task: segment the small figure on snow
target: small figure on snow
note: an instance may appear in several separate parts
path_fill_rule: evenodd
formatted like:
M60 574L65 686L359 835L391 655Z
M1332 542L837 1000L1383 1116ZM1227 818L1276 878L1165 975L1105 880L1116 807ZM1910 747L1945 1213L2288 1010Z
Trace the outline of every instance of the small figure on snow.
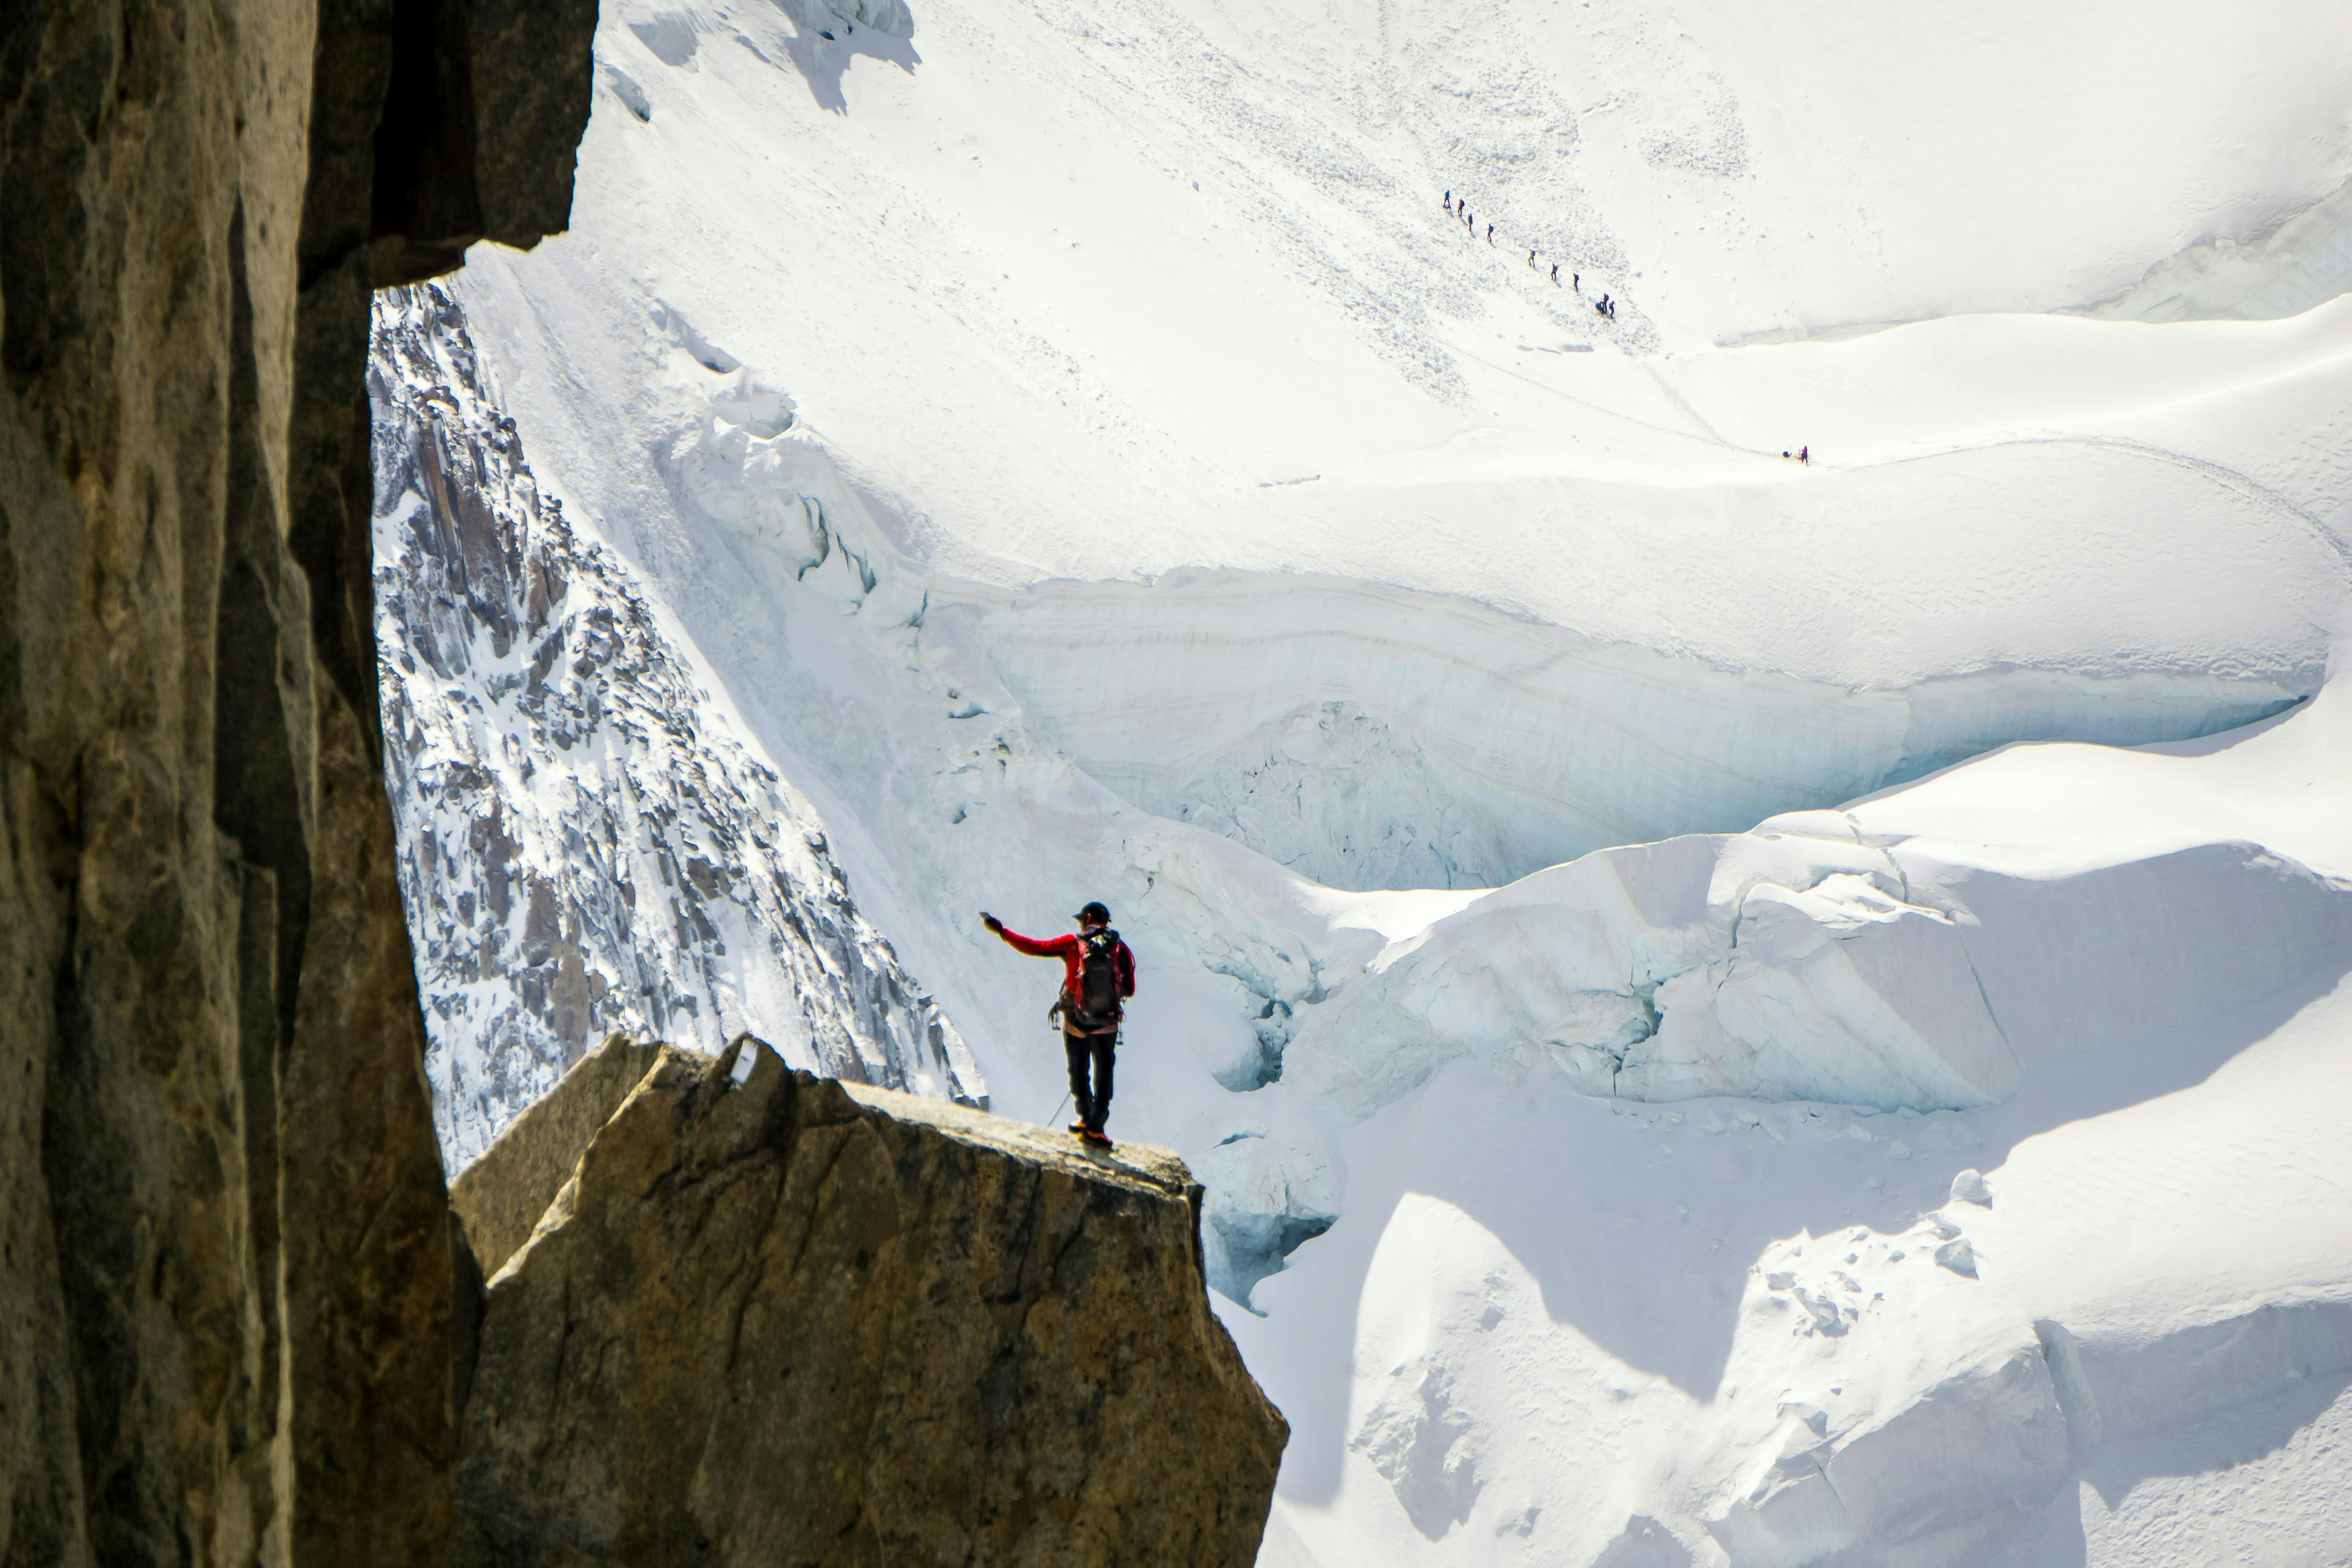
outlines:
M1572 271L1571 275L1572 286L1574 291L1580 295L1580 274Z
M1559 265L1555 263L1550 266L1550 279L1556 287L1559 280L1558 275Z
M1810 450L1809 446L1801 446L1798 454L1798 461L1806 466L1810 466Z
M1495 226L1491 222L1486 225L1486 243L1493 246L1494 240Z
M1108 1144L1104 1129L1113 1092L1114 1058L1123 1016L1123 1002L1135 994L1135 964L1132 952L1109 924L1110 911L1101 901L1089 901L1075 917L1079 930L1050 939L1031 939L1009 929L993 914L982 912L983 925L1018 951L1034 956L1058 957L1065 963L1065 980L1049 1016L1057 1019L1063 1030L1072 1097L1079 1117L1069 1128L1092 1142Z

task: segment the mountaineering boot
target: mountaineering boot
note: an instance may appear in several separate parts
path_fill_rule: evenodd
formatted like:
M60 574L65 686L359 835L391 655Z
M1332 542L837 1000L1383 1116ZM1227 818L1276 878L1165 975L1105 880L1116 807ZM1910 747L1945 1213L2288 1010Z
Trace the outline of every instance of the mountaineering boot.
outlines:
M1075 1121L1068 1125L1068 1131L1076 1133L1085 1134L1089 1131L1084 1121Z
M1111 1146L1112 1142L1106 1133L1097 1129L1086 1128L1081 1130L1083 1138L1089 1142L1100 1145L1107 1148Z

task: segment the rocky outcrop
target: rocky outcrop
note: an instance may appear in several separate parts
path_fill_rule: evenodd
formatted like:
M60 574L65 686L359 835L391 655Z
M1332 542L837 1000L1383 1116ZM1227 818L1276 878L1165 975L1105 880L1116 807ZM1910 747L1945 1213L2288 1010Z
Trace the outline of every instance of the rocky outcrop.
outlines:
M0 1564L182 1561L424 1564L445 1555L450 1530L452 1248L421 1060L424 1039L381 777L371 612L366 338L372 289L446 268L478 236L527 244L566 221L572 153L588 110L593 0L525 7L508 0L157 0L131 6L46 0L0 9Z
M1255 1555L1287 1426L1250 1380L1206 1300L1199 1258L1199 1187L1173 1154L1131 1144L1107 1153L970 1109L803 1075L748 1038L715 1058L668 1049L582 1149L582 1121L634 1059L618 1042L593 1052L551 1100L516 1122L460 1184L458 1208L490 1272L462 1422L457 1563L1246 1565ZM570 1173L527 1240L511 1253L512 1216L562 1166Z
M450 1205L478 1268L485 1276L496 1273L530 1236L571 1176L580 1156L601 1128L658 1061L665 1047L614 1034L576 1063L550 1092L522 1112L484 1154L450 1184Z
M716 1050L745 1030L769 1037L791 1064L832 1076L986 1105L983 1079L953 1026L859 909L816 811L768 761L743 721L711 689L626 563L539 484L448 290L427 283L378 296L370 370L375 427L377 616L387 780L400 829L401 878L430 1012L428 1069L452 1165L470 1160L595 1039L614 1029Z

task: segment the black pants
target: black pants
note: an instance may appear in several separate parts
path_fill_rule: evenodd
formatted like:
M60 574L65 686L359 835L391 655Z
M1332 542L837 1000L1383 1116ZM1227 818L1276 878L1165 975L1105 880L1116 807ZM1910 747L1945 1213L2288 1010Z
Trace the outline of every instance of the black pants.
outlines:
M1065 1029L1065 1038L1072 1097L1082 1122L1096 1132L1103 1130L1112 1098L1116 1031L1087 1035ZM1088 1077L1089 1060L1092 1068L1092 1086L1090 1090Z

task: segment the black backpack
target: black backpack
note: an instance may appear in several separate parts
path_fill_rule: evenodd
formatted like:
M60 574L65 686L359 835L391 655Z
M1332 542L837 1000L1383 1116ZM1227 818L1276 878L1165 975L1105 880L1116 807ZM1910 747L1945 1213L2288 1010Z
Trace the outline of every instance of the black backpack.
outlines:
M1083 1033L1100 1033L1118 1026L1122 1012L1117 957L1121 942L1116 931L1106 928L1082 933L1080 964L1074 1001L1068 1015L1071 1022Z

